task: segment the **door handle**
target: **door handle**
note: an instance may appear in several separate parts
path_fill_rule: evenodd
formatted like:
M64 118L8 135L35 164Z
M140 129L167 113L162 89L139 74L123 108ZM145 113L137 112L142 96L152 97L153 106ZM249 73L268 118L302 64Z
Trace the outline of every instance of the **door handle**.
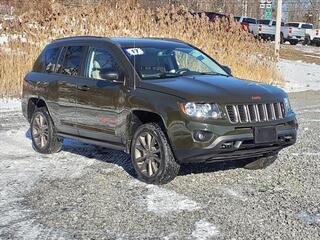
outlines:
M91 88L89 86L85 85L81 86L77 86L77 89L83 91L87 91Z

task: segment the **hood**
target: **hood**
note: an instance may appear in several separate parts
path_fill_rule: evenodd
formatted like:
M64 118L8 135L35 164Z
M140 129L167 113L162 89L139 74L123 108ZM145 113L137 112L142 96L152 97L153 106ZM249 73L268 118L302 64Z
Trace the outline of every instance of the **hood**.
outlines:
M285 92L278 88L267 84L261 84L253 81L241 80L233 77L225 76L185 76L177 78L153 80L147 80L141 81L140 87L151 90L174 95L183 99L186 101L202 102L231 103L244 103L259 102L282 101L287 95Z

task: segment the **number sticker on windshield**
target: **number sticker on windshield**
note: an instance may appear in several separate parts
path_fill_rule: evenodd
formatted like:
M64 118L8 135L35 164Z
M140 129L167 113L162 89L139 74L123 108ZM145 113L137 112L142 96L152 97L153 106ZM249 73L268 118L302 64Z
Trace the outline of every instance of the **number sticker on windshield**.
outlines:
M126 50L130 55L134 56L143 55L144 53L142 49L140 48L129 48L131 49L126 49Z

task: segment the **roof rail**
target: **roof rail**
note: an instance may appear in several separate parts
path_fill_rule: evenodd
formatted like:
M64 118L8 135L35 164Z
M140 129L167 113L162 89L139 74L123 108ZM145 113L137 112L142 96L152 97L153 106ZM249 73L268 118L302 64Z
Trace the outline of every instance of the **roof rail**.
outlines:
M111 39L107 37L95 36L85 35L81 36L82 35L78 36L74 36L59 38L52 41L53 42L65 40L74 40L79 39L92 38L103 39L111 41Z
M190 44L179 39L173 38L168 38L154 37L145 37L145 39L151 39L158 40L171 41L185 44L189 45Z

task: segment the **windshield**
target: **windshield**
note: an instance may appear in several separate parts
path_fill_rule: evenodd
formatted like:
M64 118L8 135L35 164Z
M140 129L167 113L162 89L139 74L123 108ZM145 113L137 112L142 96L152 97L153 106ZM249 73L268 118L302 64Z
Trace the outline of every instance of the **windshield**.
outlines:
M138 73L143 80L153 79L172 78L181 76L204 75L223 75L228 76L228 74L216 63L203 53L191 47L168 48L168 47L163 48L159 47L142 47L140 48L125 48L123 49Z

